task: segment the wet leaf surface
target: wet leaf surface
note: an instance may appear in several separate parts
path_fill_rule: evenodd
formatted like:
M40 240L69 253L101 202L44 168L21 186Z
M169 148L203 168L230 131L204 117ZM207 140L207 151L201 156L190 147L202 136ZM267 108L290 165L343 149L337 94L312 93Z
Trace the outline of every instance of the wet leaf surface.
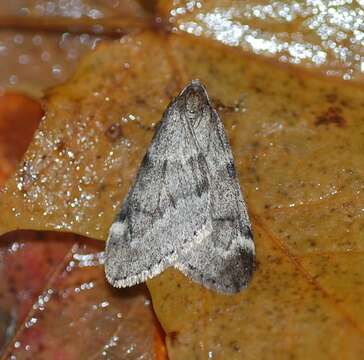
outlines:
M137 38L125 38L122 44L99 49L79 67L72 81L54 90L49 97L47 114L40 126L15 178L4 187L5 195L0 205L14 210L0 220L2 226L8 227L72 231L103 239L114 216L119 203L127 189L143 153L153 133L149 128L154 126L168 102L171 91L176 88L171 65L160 50L165 39L148 34ZM150 61L145 63L138 61L140 57L150 56ZM148 83L143 96L138 89ZM161 69L157 78L153 71L156 66ZM23 215L29 211L29 216L27 220ZM63 179L54 183L54 178ZM80 112L80 105L85 110ZM21 225L17 220L24 221Z
M48 88L66 81L74 71L82 56L91 51L101 42L114 39L118 40L121 35L153 26L154 22L152 15L153 7L149 1L124 0L120 1L105 0L101 1L84 0L78 1L66 0L42 1L17 0L0 2L0 95L9 90L25 92L39 98L43 96Z
M113 359L164 359L161 333L151 307L151 303L145 285L122 291L115 291L105 281L102 260L102 246L89 239L58 233L16 232L2 238L3 244L0 249L2 260L2 296L0 300L0 314L4 314L0 325L3 329L2 333L3 358L26 359L30 358L45 359L76 359L82 353L85 358L92 359L106 358Z
M165 359L165 354L162 333L153 313L149 296L145 286L140 286L131 290L115 291L105 281L102 262L102 245L90 239L78 237L72 234L26 231L17 231L1 237L0 258L0 350L1 359L26 359L30 358L45 359L77 359L81 352L85 358L96 359L100 358L119 359ZM25 150L43 113L40 106L36 101L19 94L6 94L0 98L0 157L1 183L14 170L15 164Z
M361 2L345 1L298 1L294 0L280 1L265 1L215 0L211 1L169 0L160 0L159 5L159 11L170 24L175 32L184 32L199 36L212 38L227 45L237 47L253 53L275 58L284 63L299 64L312 69L317 69L329 76L338 76L346 80L353 79L363 81L363 29L362 25L364 10Z
M5 346L13 337L18 328L24 321L30 309L43 288L54 268L59 266L63 261L64 257L75 242L75 236L62 234L53 234L39 233L28 231L20 231L7 234L1 238L0 256L1 260L0 274L2 279L1 284L0 313L4 314L1 327L1 353Z
M52 274L8 348L5 356L10 354L20 359L25 358L50 359L61 358L72 359L76 358L81 354L88 359L111 358L135 359L139 358L154 359L154 337L159 336L151 306L144 287L118 292L108 286L104 279L103 267L100 262L100 245L95 246L89 245L74 246L70 248Z
M0 30L0 59L1 63L0 72L0 95L10 91L14 92L19 91L24 92L38 98L42 97L45 93L47 88L54 86L65 81L71 75L78 63L81 57L92 50L101 39L102 37L85 34L79 34L79 35L67 33L60 34L35 31L4 30Z
M253 224L257 253L257 269L250 287L234 297L219 295L202 288L173 269L148 282L157 316L167 335L168 354L171 359L274 359L278 358L315 359L341 358L358 359L364 354L363 335L362 286L364 275L362 268L363 190L363 85L318 76L296 67L280 65L206 39L180 34L144 33L124 37L117 43L106 43L84 59L71 80L48 93L45 117L16 173L6 185L0 198L0 231L4 232L19 228L69 231L103 240L152 136L154 128L170 99L191 79L198 78L203 81L224 122L231 144ZM76 286L73 281L55 283L59 293ZM71 310L66 306L68 299L60 300L65 309L65 319L74 311L80 314L83 308ZM42 320L45 329L53 328L47 317ZM103 348L97 345L96 359ZM161 10L171 2L161 2ZM53 356L52 345L46 355ZM21 336L33 333L32 327ZM52 343L52 337L46 337L46 343ZM186 16L194 15L194 7Z
M77 1L67 0L17 0L13 1L5 1L0 4L0 14L5 17L14 16L30 16L67 17L79 19L82 17L88 17L92 19L96 19L108 17L119 17L130 16L144 18L148 13L144 4L148 1L126 0L117 1L109 0L81 0Z
M301 72L280 68L250 58L240 61L238 52L195 42L178 38L173 47L183 72L191 78L198 77L205 81L212 97L227 105L240 104L234 112L220 110L229 134L253 224L256 242L258 267L250 287L239 295L230 297L213 294L193 284L187 285L185 278L173 271L150 282L149 286L158 316L168 335L167 339L171 358L182 359L193 355L197 358L288 358L292 357L306 359L315 348L315 359L343 357L355 359L362 353L363 319L360 314L361 301L355 302L361 292L358 286L364 274L356 265L354 273L341 271L353 253L360 262L362 218L362 193L364 182L361 170L363 163L362 133L363 90L358 86L333 82ZM334 107L338 108L343 125L328 121L324 125L316 122ZM335 337L335 344L327 340Z

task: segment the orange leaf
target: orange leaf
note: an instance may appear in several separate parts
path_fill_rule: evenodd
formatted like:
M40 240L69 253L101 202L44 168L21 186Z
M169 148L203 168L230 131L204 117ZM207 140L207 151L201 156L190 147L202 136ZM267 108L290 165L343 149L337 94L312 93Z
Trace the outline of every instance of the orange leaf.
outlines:
M6 94L0 97L0 160L1 164L0 177L0 183L3 183L8 176L13 172L18 161L20 160L28 146L36 129L43 114L43 112L39 103L23 95L17 94Z

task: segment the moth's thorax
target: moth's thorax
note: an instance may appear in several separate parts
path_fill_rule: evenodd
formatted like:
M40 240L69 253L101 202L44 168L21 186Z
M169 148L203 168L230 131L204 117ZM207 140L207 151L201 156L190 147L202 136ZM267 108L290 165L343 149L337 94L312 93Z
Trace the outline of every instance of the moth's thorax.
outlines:
M191 120L191 122L198 120L206 107L208 107L209 103L208 97L206 91L203 87L199 82L192 82L189 86L184 89L180 96L180 99L182 103L182 107L184 111L186 117Z
M203 108L206 104L207 100L203 93L203 89L197 88L191 87L191 88L187 90L185 94L184 99L185 104L184 104L187 116L192 119L193 119L200 116L199 115L203 109Z
M190 85L185 88L180 95L178 100L179 104L179 112L181 119L184 123L183 126L186 133L184 134L187 138L191 138L200 151L206 150L208 143L212 110L206 90L198 81L193 81Z

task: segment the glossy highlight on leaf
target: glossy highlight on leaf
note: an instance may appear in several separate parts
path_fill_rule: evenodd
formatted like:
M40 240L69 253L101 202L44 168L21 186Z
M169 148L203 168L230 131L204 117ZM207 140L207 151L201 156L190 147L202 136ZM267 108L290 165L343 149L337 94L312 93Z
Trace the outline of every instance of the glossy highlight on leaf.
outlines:
M220 359L275 359L279 358L314 359L341 358L358 359L364 351L363 272L363 244L362 239L364 198L363 155L363 130L364 90L362 85L318 76L300 68L280 65L206 39L181 33L167 34L152 31L124 37L117 43L105 43L83 60L74 76L65 84L54 89L48 94L46 114L17 172L8 182L0 198L0 227L3 232L18 228L70 231L103 240L133 178L151 137L156 124L169 101L185 83L197 77L204 82L221 116L228 134L254 229L257 254L257 269L250 287L243 293L230 297L214 294L191 282L177 271L169 270L148 284L156 314L165 332L169 359L211 358ZM170 1L162 1L161 5L172 6Z
M38 359L59 358L78 358L81 351L86 358L133 356L161 360L166 358L162 332L154 317L149 296L145 287L140 287L122 293L113 291L106 283L104 277L102 244L91 240L70 234L61 233L26 231L16 231L2 236L0 246L0 275L2 280L0 286L0 350L1 358L22 358L33 357ZM0 123L1 133L0 152L1 158L0 173L6 177L14 170L15 164L31 140L32 134L42 115L40 104L24 95L16 94L7 94L0 97Z

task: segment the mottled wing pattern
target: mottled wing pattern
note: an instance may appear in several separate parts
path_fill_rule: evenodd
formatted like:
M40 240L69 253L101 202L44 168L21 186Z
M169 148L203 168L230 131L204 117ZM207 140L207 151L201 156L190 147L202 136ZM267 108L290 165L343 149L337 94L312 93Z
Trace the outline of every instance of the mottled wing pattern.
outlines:
M131 188L117 218L111 227L106 247L106 276L110 283L117 287L131 286L156 275L169 266L175 266L188 276L207 287L223 292L235 292L246 286L251 276L254 266L254 248L249 220L235 172L231 151L221 122L216 112L212 109L205 88L198 82L193 80L168 107L139 170L134 184Z
M203 190L206 175L205 164L201 164L197 154L196 144L191 139L188 128L181 117L182 97L177 97L168 108L164 115L159 128L141 165L134 184L130 190L117 218L111 227L106 247L106 257L105 264L106 276L110 283L117 287L122 287L134 285L156 275L177 261L179 249L188 244L203 228L208 215L208 195Z
M202 241L198 241L190 251L186 251L175 266L191 278L207 287L221 292L234 293L247 286L251 278L254 269L255 251L250 222L237 178L233 159L229 143L226 137L223 125L217 113L212 109L209 121L200 122L206 126L209 140L201 149L209 171L209 221L211 225L211 230ZM197 134L201 129L196 129Z

